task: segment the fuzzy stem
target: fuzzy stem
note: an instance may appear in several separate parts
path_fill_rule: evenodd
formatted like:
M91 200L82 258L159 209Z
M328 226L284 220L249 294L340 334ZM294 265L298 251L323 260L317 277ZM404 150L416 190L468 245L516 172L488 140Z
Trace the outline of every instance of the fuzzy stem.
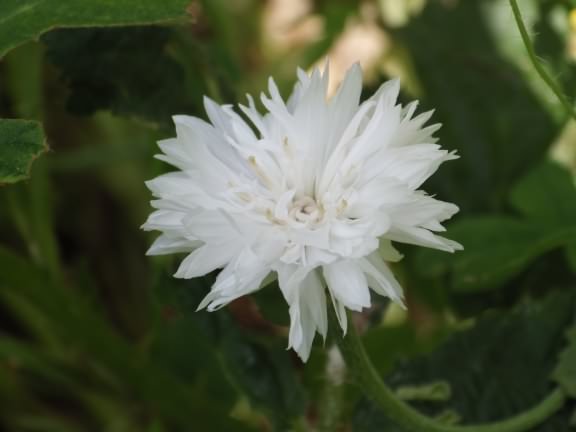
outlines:
M554 79L550 76L537 57L527 30L524 24L521 12L519 8L516 0L509 0L517 26L521 35L522 39L530 60L536 71L541 78L553 92L561 103L566 111L568 115L576 119L576 112L573 106L563 93L561 88Z
M347 337L338 337L338 342L343 356L352 375L357 379L360 386L367 396L377 403L387 416L393 421L404 428L408 432L520 432L530 430L559 410L563 406L565 399L564 392L560 389L556 389L534 407L517 415L501 421L480 425L467 425L463 426L442 424L438 421L424 415L396 397L393 391L385 384L367 355L359 335L349 319L348 333Z

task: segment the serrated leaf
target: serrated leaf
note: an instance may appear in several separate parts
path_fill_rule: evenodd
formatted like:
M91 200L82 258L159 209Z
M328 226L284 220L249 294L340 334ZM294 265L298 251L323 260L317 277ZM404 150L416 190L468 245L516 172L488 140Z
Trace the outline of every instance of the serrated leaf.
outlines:
M48 149L45 140L41 124L39 122L33 121L10 119L0 119L0 184L16 183L29 177L31 166L34 160Z
M9 50L29 40L34 40L47 31L57 27L74 27L147 24L158 23L184 18L189 0L166 0L160 2L156 0L56 0L3 0L0 4L0 58L6 54Z
M551 391L550 374L556 364L558 353L565 344L564 331L574 320L575 293L571 290L566 292L558 292L541 301L529 300L512 311L488 312L472 327L454 334L438 349L427 355L399 362L387 379L392 388L423 385L438 380L446 381L451 386L452 396L449 401L415 402L414 407L433 417L449 411L456 413L461 419L461 424L480 424L507 418L535 405ZM380 431L399 432L404 430L391 423L382 413L377 406L364 400L359 403L354 418L355 429L364 432ZM570 431L569 422L570 410L562 410L532 432L557 432Z

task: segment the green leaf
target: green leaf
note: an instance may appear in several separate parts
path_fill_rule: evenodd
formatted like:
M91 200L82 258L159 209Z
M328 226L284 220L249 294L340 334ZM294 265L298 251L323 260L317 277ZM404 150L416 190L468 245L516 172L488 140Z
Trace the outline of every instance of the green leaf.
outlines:
M464 245L464 251L451 255L428 250L419 251L416 260L416 267L424 278L440 277L446 273L451 273L451 288L457 292L468 292L494 289L526 269L536 258L557 248L566 247L569 261L571 262L571 245L576 242L576 190L572 176L567 170L549 160L538 166L519 181L510 193L510 202L524 217L523 219L509 216L486 216L463 219L449 226L450 237Z
M463 424L479 424L503 419L527 409L536 404L550 392L551 388L549 377L557 362L557 355L565 344L564 331L573 321L575 309L575 293L571 290L566 292L557 292L543 300L528 300L511 311L488 312L472 327L456 333L434 352L397 363L395 370L386 379L393 388L425 385L435 381L449 382L452 396L448 401L414 401L414 406L428 415L435 416L451 411L461 418ZM355 430L366 432L379 431L399 432L403 430L390 423L376 405L364 400L358 404L354 418ZM570 411L564 409L532 432L568 432Z
M506 199L509 188L532 165L541 159L556 133L556 127L552 117L523 79L519 69L502 56L489 24L493 19L485 7L502 1L485 0L481 1L461 1L449 5L444 2L429 1L421 15L413 19L398 35L409 50L423 93L422 101L438 110L432 119L444 125L438 135L443 145L450 149L457 149L462 159L446 164L431 180L433 189L443 198L456 203L466 211L487 211L501 208Z
M3 0L0 6L0 58L6 54L9 50L29 40L34 40L47 31L57 27L70 27L128 25L159 23L184 18L189 0L166 0L160 2L156 0L69 0L65 1L55 0Z
M48 148L46 144L41 124L35 121L0 119L0 184L6 184L15 183L29 177L32 163L38 156L47 151Z
M556 227L563 225L576 225L576 189L573 177L569 171L555 162L548 161L543 163L530 172L512 189L510 197L511 204L527 217L543 224L552 224Z
M535 259L541 255L566 244L571 239L576 240L576 226L565 229L557 229L556 225L551 229L510 217L490 216L465 219L450 226L450 237L465 245L464 251L451 255L429 250L421 251L418 256L416 266L424 277L437 277L447 272L451 272L451 288L457 292L469 292L493 289L520 273Z

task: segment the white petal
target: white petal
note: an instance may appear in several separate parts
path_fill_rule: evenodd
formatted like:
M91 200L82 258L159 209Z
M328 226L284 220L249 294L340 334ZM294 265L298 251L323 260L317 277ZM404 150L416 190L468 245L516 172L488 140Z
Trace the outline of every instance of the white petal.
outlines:
M358 260L358 265L367 275L370 287L379 294L390 298L394 301L403 305L403 297L402 288L386 264L376 252Z
M304 362L308 359L316 331L318 331L325 339L327 331L327 325L326 302L324 288L316 271L311 271L304 279L301 284L297 289L297 294L290 305L289 310L291 320L289 336L289 348L293 348Z
M176 235L182 232L183 220L186 216L186 213L178 211L160 209L151 213L146 222L142 225L142 229L147 231L158 230L165 232L170 232Z
M196 238L207 243L218 244L224 244L235 239L239 238L242 233L238 231L238 227L234 220L223 211L213 210L204 210L200 209L193 212L191 211L185 216L182 222L187 232Z
M226 265L234 256L238 252L231 247L225 247L205 245L192 252L183 260L173 277L187 279L202 276Z
M368 179L385 173L386 177L391 177L396 179L405 184L413 190L418 188L437 170L442 162L459 158L454 154L441 149L437 144L415 144L409 146L387 149L368 161L363 170L363 178Z
M202 245L202 242L195 240L190 240L180 237L174 238L162 233L154 242L145 254L150 256L186 252L190 252Z
M240 157L235 149L228 143L223 131L216 129L211 125L195 117L179 115L173 117L178 136L178 140L186 156L181 156L186 162L185 166L179 168L184 169L191 167L200 171L205 175L211 177L218 177L222 179L235 178L239 174L252 175L246 162ZM219 119L224 118L228 121L221 108L212 102L206 104L220 114ZM167 146L160 146L165 153Z
M399 78L394 78L383 83L373 96L367 100L384 101L387 106L391 106L395 105L399 94L400 88L400 82Z
M390 231L386 234L386 238L394 241L437 249L448 252L453 252L463 249L462 245L454 241L434 234L426 229L414 227L397 225Z
M324 165L337 145L344 130L347 126L358 109L362 85L362 73L360 65L356 63L348 70L343 82L329 104L329 128L323 132L328 134L325 148L322 155L321 162Z
M302 282L311 270L311 267L305 267L293 264L286 264L279 262L274 266L274 270L278 273L278 278L279 286L287 302L291 304L295 302L298 295L298 290Z
M370 295L365 275L357 264L352 260L342 260L323 266L323 273L329 289L336 299L349 309L357 311L370 306Z
M325 338L327 334L327 324L326 299L324 286L316 270L314 270L308 274L308 275L303 281L300 288L301 295L301 299L315 325L315 329Z
M401 260L403 256L398 250L393 247L391 241L385 239L381 239L379 245L378 252L380 256L384 261L391 262L397 262Z
M333 292L329 289L331 299L338 322L341 328L344 336L347 332L347 313L345 307L341 301L337 300Z
M453 204L437 200L422 193L411 194L409 201L397 205L393 207L387 208L389 214L392 221L392 225L397 227L406 226L414 226L443 231L443 227L438 227L438 223L448 219L458 212L458 207Z
M198 311L206 307L208 311L213 311L240 297L260 289L262 283L270 271L270 267L252 252L250 248L244 248L240 252L236 253L234 257L219 274L210 292L202 301L198 307Z

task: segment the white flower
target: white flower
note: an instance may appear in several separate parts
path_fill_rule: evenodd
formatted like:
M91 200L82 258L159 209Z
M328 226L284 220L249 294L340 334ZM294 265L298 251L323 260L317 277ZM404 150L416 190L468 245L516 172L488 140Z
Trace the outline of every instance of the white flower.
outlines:
M462 248L458 243L435 235L433 231L444 231L441 223L459 210L455 205L434 199L418 189L442 162L457 157L439 147L432 135L441 125L424 126L433 112L413 116L418 103L413 102L403 107L397 103L399 80L387 81L372 97L359 104L362 83L361 68L356 64L349 71L335 96L327 100L328 73L315 70L310 77L299 69L299 80L286 104L283 100L273 80L269 80L269 96L260 95L267 114L259 114L251 97L248 106L240 106L251 126L229 105L220 106L206 97L205 108L210 122L183 115L173 117L178 137L158 142L163 154L156 157L180 169L146 182L157 199L151 202L155 210L142 228L162 232L147 253L153 255L189 252L174 276L180 278L194 278L223 267L211 290L199 307L212 311L239 297L258 290L269 273L276 272L282 293L289 306L290 319L289 344L305 362L308 358L316 331L325 337L327 330L326 296L330 297L343 332L347 327L346 308L357 311L370 306L370 289L397 302L402 302L402 290L385 261L398 261L402 257L390 244L395 241L452 251Z

